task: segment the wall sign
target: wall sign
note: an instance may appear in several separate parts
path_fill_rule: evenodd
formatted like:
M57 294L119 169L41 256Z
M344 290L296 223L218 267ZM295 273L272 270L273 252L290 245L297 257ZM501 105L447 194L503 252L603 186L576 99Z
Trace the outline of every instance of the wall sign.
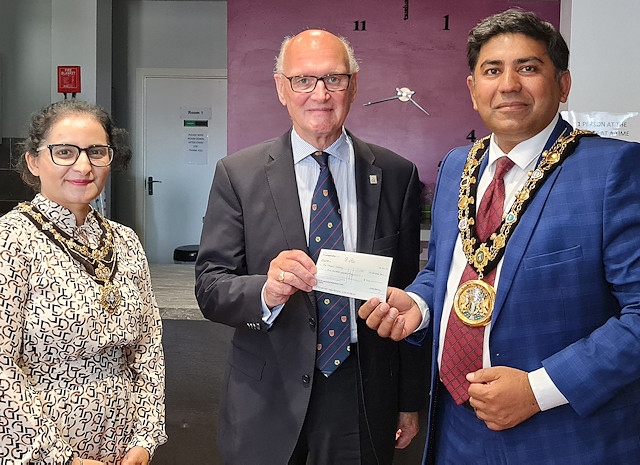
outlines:
M574 128L593 131L602 137L608 137L631 141L640 142L640 119L638 112L617 113L601 112L586 112L565 111L561 112L562 117L570 123Z
M189 107L180 107L181 122L183 127L184 140L183 157L183 163L189 165L204 165L208 164L209 154L209 121L212 116L212 107L199 108Z
M75 94L81 92L81 66L57 66L58 86L58 93L68 94L67 93Z

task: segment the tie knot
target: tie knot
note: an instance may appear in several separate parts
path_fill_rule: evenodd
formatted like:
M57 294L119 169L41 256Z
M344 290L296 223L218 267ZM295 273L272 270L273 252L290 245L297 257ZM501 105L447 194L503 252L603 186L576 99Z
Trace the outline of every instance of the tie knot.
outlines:
M322 167L323 167L327 166L329 154L326 152L321 151L317 151L312 154L314 160Z
M502 179L509 170L514 166L514 162L510 158L503 156L498 159L496 165L496 170L494 176L495 179Z

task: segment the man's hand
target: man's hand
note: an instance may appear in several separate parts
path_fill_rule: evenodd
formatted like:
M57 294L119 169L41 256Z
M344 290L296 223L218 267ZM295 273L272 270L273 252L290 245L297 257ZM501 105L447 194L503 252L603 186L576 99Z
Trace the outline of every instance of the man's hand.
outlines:
M408 336L414 332L422 322L422 314L419 308L415 302L407 293L402 290L397 288L389 287L387 290L387 302L382 304L378 298L373 298L364 303L359 309L358 314L361 318L365 319L368 327L377 331L380 336L398 341Z
M467 379L471 384L469 389L470 403L479 419L485 422L488 428L495 431L499 431L511 428L523 422L540 411L539 407L529 383L527 372L508 367L500 366L477 370L467 375Z
M417 412L400 412L398 419L398 429L396 433L396 444L395 448L399 449L403 449L409 445L414 437L416 436L419 430L419 418Z
M266 304L270 308L286 303L290 297L292 295L299 290L310 292L317 282L315 276L317 269L312 259L304 252L300 250L287 250L281 252L278 256L271 261L267 276L267 280L264 292L264 299Z

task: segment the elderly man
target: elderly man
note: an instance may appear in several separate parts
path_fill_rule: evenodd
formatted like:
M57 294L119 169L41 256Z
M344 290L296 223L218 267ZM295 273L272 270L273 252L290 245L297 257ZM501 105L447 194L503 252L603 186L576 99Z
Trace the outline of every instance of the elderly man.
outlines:
M226 464L306 464L309 456L313 465L391 464L394 447L405 447L418 432L417 412L427 399L425 370L429 359L422 348L381 338L356 317L356 301L313 291L319 249L341 249L393 257L390 282L400 287L409 284L418 269L421 184L414 165L391 151L360 140L343 127L357 90L358 65L348 42L326 31L308 30L283 41L274 76L278 96L291 118L294 127L278 138L241 151L222 160L216 168L196 266L196 294L204 316L235 328L220 415L219 448Z

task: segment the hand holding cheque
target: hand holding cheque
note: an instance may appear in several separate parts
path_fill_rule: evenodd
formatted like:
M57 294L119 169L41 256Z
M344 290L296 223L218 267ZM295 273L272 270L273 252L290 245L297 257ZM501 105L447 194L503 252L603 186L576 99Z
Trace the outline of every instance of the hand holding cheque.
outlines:
M273 260L268 274L269 278L266 289L267 304L271 307L285 303L290 295L294 293L299 289L307 291L314 290L362 300L377 299L381 302L385 302L388 283L393 259L389 257L361 253L322 249L316 264L302 251L283 251Z
M423 319L422 313L416 303L405 291L390 286L387 291L386 302L376 297L370 299L361 306L358 312L360 318L365 319L368 327L377 331L381 337L390 338L396 341L400 341L414 332L420 325Z
M387 287L392 261L391 257L322 249L317 264L317 285L312 288L317 291L321 291L358 299L367 300L360 308L358 313L361 318L366 319L369 327L376 330L380 336L385 337L398 341L412 333L422 323L422 314L413 299L401 289Z

